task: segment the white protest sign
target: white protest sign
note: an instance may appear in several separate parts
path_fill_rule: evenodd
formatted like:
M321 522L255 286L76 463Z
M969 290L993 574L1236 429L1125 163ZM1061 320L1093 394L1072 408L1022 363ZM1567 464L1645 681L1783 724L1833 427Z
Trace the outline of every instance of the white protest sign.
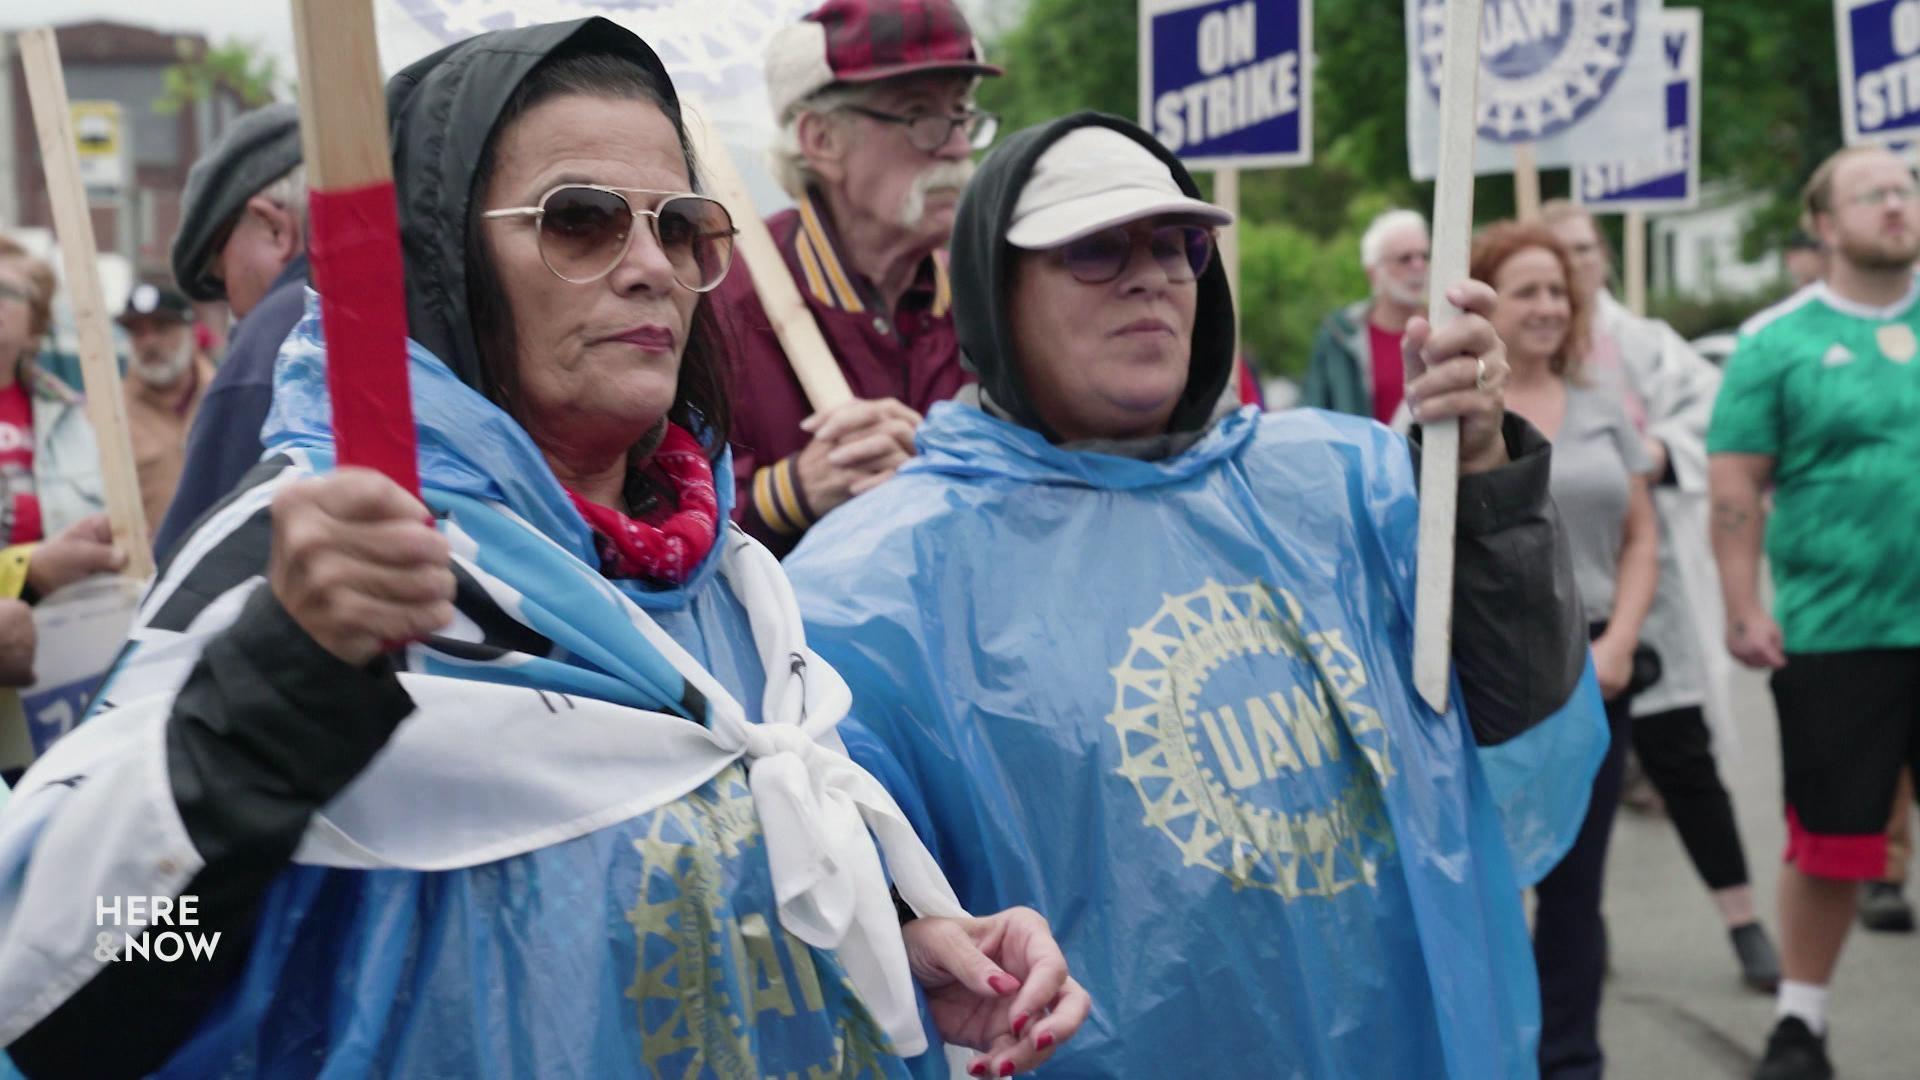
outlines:
M1835 14L1844 129L1847 144L1869 142L1890 143L1913 140L1920 131L1920 0L1835 0Z
M700 102L705 117L732 152L755 203L766 211L791 202L761 166L766 148L774 144L775 128L764 80L764 50L773 33L818 7L818 0L460 0L377 0L376 9L383 68L389 75L435 49L489 31L600 15L633 31L652 47L666 66L681 98Z
M1249 168L1306 164L1311 158L1311 0L1142 0L1139 7L1139 84L1141 124L1193 169Z
M1667 78L1664 103L1666 130L1660 142L1607 156L1582 156L1572 168L1574 200L1599 212L1683 210L1695 206L1698 196L1701 11L1697 9L1664 9L1657 23Z
M33 610L38 643L35 661L37 683L19 693L36 755L77 725L93 695L114 662L132 626L143 585L122 575L98 575L68 586L43 599Z
M1515 147L1532 146L1537 168L1570 168L1581 148L1596 145L1651 145L1664 133L1664 73L1659 36L1654 30L1661 0L1485 0L1481 24L1477 138L1474 166L1477 175L1514 172ZM1447 0L1405 0L1407 61L1407 122L1410 165L1414 179L1432 179L1437 161L1440 61Z

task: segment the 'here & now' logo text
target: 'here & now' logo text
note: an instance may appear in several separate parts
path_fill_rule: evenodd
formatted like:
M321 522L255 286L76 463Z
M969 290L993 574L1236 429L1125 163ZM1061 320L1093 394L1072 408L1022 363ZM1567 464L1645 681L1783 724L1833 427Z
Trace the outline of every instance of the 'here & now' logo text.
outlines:
M94 959L105 962L137 959L167 962L212 959L221 935L218 931L208 934L191 929L199 925L197 896L164 896L96 897L96 926L101 928L96 937Z

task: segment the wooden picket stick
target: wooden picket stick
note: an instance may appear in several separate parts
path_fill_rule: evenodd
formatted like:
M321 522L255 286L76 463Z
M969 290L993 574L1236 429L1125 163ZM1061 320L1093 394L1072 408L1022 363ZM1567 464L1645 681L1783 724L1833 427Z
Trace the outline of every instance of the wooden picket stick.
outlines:
M792 277L785 260L755 208L731 156L700 109L688 102L682 112L704 175L705 193L721 202L726 207L739 234L735 239L735 257L745 259L759 301L812 407L818 412L852 399L854 395Z
M20 33L21 50L58 243L65 266L65 280L78 335L87 414L99 447L106 508L115 542L128 555L124 573L137 581L152 577L154 567L115 354L97 268L95 238L80 169L57 40L51 28L37 28Z
M1480 65L1479 30L1482 0L1449 0L1445 8L1446 26L1439 108L1439 140L1431 240L1429 320L1436 333L1460 313L1446 298L1446 288L1468 275L1473 200L1477 77ZM1413 673L1417 691L1430 707L1439 713L1447 708L1451 667L1451 625L1459 455L1459 426L1457 418L1423 424Z
M338 464L376 468L413 493L420 491L407 362L405 295L385 103L372 0L292 0L300 87L301 136L309 197L310 254L328 348L327 375Z
M1516 219L1523 221L1536 221L1540 215L1541 199L1539 176L1534 145L1530 142L1523 142L1515 145L1513 150L1516 211Z
M1624 222L1624 269L1626 306L1634 315L1645 316L1647 278L1646 215L1643 210L1627 210Z
M299 77L302 145L308 187L324 190L345 189L392 180L384 99L384 81L380 73L372 9L370 0L292 0Z

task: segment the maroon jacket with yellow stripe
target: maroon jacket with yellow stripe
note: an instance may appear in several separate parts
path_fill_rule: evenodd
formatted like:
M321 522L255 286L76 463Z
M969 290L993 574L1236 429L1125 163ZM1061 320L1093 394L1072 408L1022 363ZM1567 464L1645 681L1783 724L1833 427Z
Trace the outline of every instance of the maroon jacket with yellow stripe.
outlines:
M943 256L929 257L894 314L886 312L873 286L857 274L839 252L831 223L812 197L766 222L800 291L856 397L895 398L923 415L932 404L948 399L974 378L961 367L951 312L951 291ZM813 411L754 292L745 260L736 259L728 277L710 298L726 332L731 356L732 445L737 494L733 517L750 533L783 557L817 518L801 487L792 459L811 439L799 426Z

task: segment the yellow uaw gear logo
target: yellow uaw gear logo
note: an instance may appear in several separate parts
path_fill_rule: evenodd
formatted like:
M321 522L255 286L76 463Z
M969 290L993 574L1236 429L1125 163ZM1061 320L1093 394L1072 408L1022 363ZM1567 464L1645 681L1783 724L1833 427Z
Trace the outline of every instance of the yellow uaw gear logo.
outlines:
M1379 864L1396 849L1381 790L1394 774L1385 726L1363 698L1368 679L1364 666L1339 629L1307 632L1298 599L1261 582L1229 587L1210 579L1194 593L1167 596L1150 620L1129 632L1130 651L1114 669L1115 705L1106 718L1118 735L1121 775L1131 782L1144 808L1143 823L1156 828L1177 846L1185 866L1205 866L1227 877L1236 888L1268 888L1290 901L1305 896L1331 897L1357 885L1377 886ZM1348 778L1331 804L1284 812L1259 805L1246 796L1259 789L1274 792L1322 770L1342 768ZM1272 685L1241 700L1201 703L1210 680L1228 663L1292 685Z
M726 898L727 865L763 840L743 768L736 762L699 790L652 813L647 835L632 842L642 859L641 894L626 915L637 939L637 976L625 995L637 1003L647 1076L760 1080L763 1074L746 1029L748 1021L771 1011L785 1017L824 1010L828 997L810 949L757 911L735 918ZM886 1037L862 1008L841 1016L830 1059L789 1075L813 1079L884 1077L881 1056L889 1052ZM841 1000L858 1001L853 987L841 979ZM728 990L729 965L739 992ZM790 979L781 960L783 953L793 972Z

